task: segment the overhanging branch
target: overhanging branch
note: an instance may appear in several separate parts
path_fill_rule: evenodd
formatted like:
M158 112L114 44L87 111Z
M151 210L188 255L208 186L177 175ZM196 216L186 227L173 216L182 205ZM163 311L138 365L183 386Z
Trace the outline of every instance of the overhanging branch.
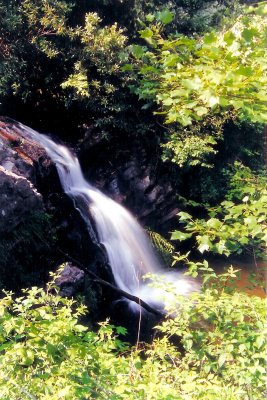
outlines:
M140 298L129 293L106 281L99 277L94 273L91 271L80 262L68 254L59 249L58 249L61 254L62 254L71 261L79 267L87 274L93 278L93 281L111 289L119 294L124 297L136 303L142 307L149 312L164 318L165 314L151 306Z

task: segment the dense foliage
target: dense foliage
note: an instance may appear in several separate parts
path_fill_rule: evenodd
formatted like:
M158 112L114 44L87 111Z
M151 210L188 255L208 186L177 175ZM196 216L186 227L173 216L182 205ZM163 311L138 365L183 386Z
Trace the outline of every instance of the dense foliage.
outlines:
M165 156L181 166L188 161L192 164L196 164L204 160L206 155L215 151L214 146L223 135L223 126L226 120L237 118L254 122L266 122L266 90L267 86L266 73L266 5L262 4L259 8L249 10L238 16L231 26L218 32L212 31L201 37L191 37L178 34L172 34L164 38L164 26L173 20L173 14L169 11L159 14L156 22L140 31L141 38L148 42L146 46L136 45L132 47L132 54L136 60L134 64L124 66L125 70L137 69L137 85L133 87L134 92L138 94L140 99L145 99L148 108L154 101L161 107L157 113L165 115L165 122L170 125L167 135L167 143L164 144Z
M37 2L26 1L20 3L13 1L1 6L3 13L0 32L1 36L1 65L0 95L2 99L4 111L13 112L12 105L17 101L21 110L32 108L38 112L39 118L52 115L62 123L66 117L69 122L73 118L72 126L85 124L87 127L93 123L107 134L106 126L128 129L124 126L126 119L116 117L126 110L122 100L125 96L123 92L123 84L120 80L121 73L120 68L121 64L120 53L125 46L126 38L121 28L115 23L109 26L102 26L100 17L96 13L88 12L82 16L81 23L77 23L74 17L78 12L75 5L70 2L65 1L41 0ZM75 115L79 106L79 116Z
M245 9L238 1L222 0L131 0L64 1L46 0L0 0L0 101L2 111L37 127L53 130L60 129L74 144L96 132L104 142L112 141L119 158L121 142L133 137L147 147L153 163L151 136L166 160L174 162L169 169L173 186L188 198L177 197L185 209L178 215L183 228L173 231L172 239L178 241L189 239L201 253L216 253L221 255L248 254L263 256L267 241L267 203L266 180L261 171L263 157L261 141L266 114L266 22L267 8L264 2ZM77 301L60 297L51 284L46 290L35 287L24 291L20 297L4 292L0 302L0 396L2 400L39 399L148 399L163 400L220 399L261 400L265 395L266 301L238 291L230 284L239 273L232 268L218 276L206 261L192 262L187 255L175 254L173 262L188 265L188 274L195 278L200 275L203 283L200 291L184 299L177 295L171 285L167 288L166 317L155 330L156 337L151 344L137 343L133 348L120 339L126 332L124 328L111 326L108 322L100 323L100 328L92 330L81 322L88 310ZM48 220L35 219L0 243L5 266L14 261L16 267L16 256L24 251L23 240L11 254L8 244L19 236L33 244L44 235L51 236ZM168 264L175 247L157 233L148 229L151 241ZM256 284L263 286L264 278L256 272ZM165 285L155 276L154 285L160 289ZM30 257L28 262L37 262Z
M0 90L1 98L4 99L8 96L13 95L20 98L24 101L29 101L29 97L34 99L35 102L40 101L44 97L44 93L52 89L58 77L58 73L62 73L62 68L58 71L62 57L60 50L61 38L67 34L67 17L70 12L70 7L66 2L62 1L57 2L40 0L34 4L29 1L24 1L20 3L13 1L5 1L1 2L1 26L0 30L1 34L1 73ZM50 94L52 98L57 95L54 88L54 92ZM52 66L55 69L52 75ZM47 88L43 87L46 82Z
M179 212L180 222L185 224L185 231L175 231L172 235L172 239L177 240L184 240L192 237L196 238L198 250L202 253L206 251L228 255L233 254L250 253L259 257L264 257L267 244L267 201L266 180L265 176L254 176L249 169L238 163L236 166L237 171L232 177L230 184L231 188L228 192L226 199L217 206L208 208L208 219L194 219L189 213L183 212Z
M117 142L118 153L121 139L130 135L149 143L152 133L163 149L163 159L173 161L180 166L198 164L211 167L215 161L209 157L219 151L217 143L225 138L225 123L241 118L252 121L265 121L266 50L265 5L246 12L236 2L222 1L172 1L167 4L161 1L145 2L141 0L128 5L124 1L118 4L113 1L99 1L92 5L82 2L43 0L36 1L1 1L0 42L0 99L2 112L42 129L50 129L69 134L72 140L96 131L99 137ZM163 114L167 123L162 128L162 115L152 116L154 101L160 105L159 114ZM228 20L221 19L223 9L228 11ZM130 17L125 19L125 7L129 7ZM146 47L135 43L139 40L146 40ZM135 57L131 67L128 50ZM249 150L252 144L245 141L245 147ZM241 146L245 139L239 136ZM130 73L131 68L138 72ZM75 130L77 138L71 133Z
M230 268L228 272L218 277L205 262L199 269L213 279L213 285L203 287L202 293L197 293L186 299L173 294L172 302L168 304L168 316L158 328L161 338L155 339L152 344L138 344L132 348L119 340L117 335L126 333L123 328L118 328L102 323L98 332L91 331L79 322L79 317L85 313L85 308L72 300L68 300L35 287L26 291L22 297L14 299L11 294L7 294L0 302L1 333L0 338L0 391L1 399L93 399L169 399L263 399L265 389L265 348L266 332L264 326L266 315L265 301L256 297L250 297L246 294L237 292L229 294L230 289L226 286L227 280L236 276L236 271ZM180 350L173 343L173 338L181 337L181 344L184 350ZM160 281L154 284L161 288ZM169 292L174 292L171 286Z

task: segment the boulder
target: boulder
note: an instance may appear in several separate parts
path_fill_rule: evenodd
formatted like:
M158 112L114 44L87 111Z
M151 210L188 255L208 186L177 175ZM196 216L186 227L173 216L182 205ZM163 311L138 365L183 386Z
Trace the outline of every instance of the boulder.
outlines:
M70 297L74 296L78 292L82 290L85 282L85 275L84 271L80 269L76 266L71 263L72 262L68 262L64 264L64 268L60 274L60 276L55 280L55 284L59 287L59 294L62 296L66 297Z

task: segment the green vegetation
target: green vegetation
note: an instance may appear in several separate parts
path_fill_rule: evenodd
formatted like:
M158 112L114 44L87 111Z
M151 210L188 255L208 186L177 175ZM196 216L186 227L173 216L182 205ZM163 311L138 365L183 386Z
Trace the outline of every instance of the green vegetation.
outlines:
M185 224L185 231L174 231L172 235L172 240L184 240L194 237L196 240L198 249L201 253L208 251L215 253L228 255L233 254L250 253L259 257L264 257L267 244L267 192L266 187L267 181L265 176L261 176L256 177L251 173L250 169L245 167L240 164L236 164L236 172L229 183L231 188L228 192L227 198L216 207L210 207L207 209L208 219L194 219L189 213L183 212L178 213L181 223Z
M214 146L223 136L223 126L227 120L239 119L249 121L262 123L267 121L266 106L266 91L267 87L266 70L266 5L263 4L256 8L246 10L233 21L231 26L218 32L214 30L201 37L191 37L178 34L172 34L164 38L164 26L173 20L173 14L169 12L159 14L156 22L140 31L140 36L147 42L146 46L135 45L130 49L136 62L132 65L128 64L123 68L130 71L137 68L137 84L133 88L134 92L138 94L140 99L145 99L147 108L155 101L160 107L156 114L163 114L168 125L167 143L163 145L165 149L165 156L181 166L188 161L193 165L203 162L208 153L215 152Z
M56 96L55 92L49 93L58 78L58 73L51 74L51 68L59 68L63 56L59 45L68 32L67 23L67 18L71 9L67 2L61 1L57 2L40 0L34 3L26 0L20 3L13 1L2 1L0 6L2 16L0 29L1 35L1 62L0 66L1 70L0 91L1 99L6 100L10 95L20 99L25 102L40 101L44 97L45 93L51 97Z
M152 124L136 104L136 97L130 95L127 86L130 78L120 70L125 62L127 41L126 30L115 21L106 25L101 16L101 5L98 13L93 11L94 7L81 2L42 0L35 2L25 0L20 2L12 0L2 2L0 6L2 18L0 22L0 98L2 113L7 113L16 118L21 117L30 124L47 128L45 117L54 123L50 129L58 130L63 136L64 129L72 134L73 128L78 133L95 128L105 138L112 138L116 133L139 134L151 129ZM18 106L14 111L14 104Z
M267 202L266 179L263 169L263 124L267 122L266 105L267 100L266 55L267 32L266 27L267 6L264 1L249 7L231 0L136 0L59 1L51 0L2 0L0 4L0 104L2 112L43 130L56 131L76 145L96 133L107 146L107 159L111 143L118 160L121 155L121 142L141 142L154 163L154 148L165 163L172 185L177 191L177 202L183 210L178 214L182 230L173 229L172 240L179 243L188 240L201 255L218 254L223 256L251 254L255 257L264 257L267 240ZM126 329L101 322L99 330L91 330L81 322L87 311L84 305L74 300L60 297L51 283L46 290L35 287L25 290L19 295L4 292L0 301L0 396L2 400L41 399L79 399L188 400L195 399L260 400L265 398L266 300L237 291L235 282L239 273L231 267L218 276L205 260L194 262L185 254L175 253L174 246L159 234L147 229L152 242L168 264L188 266L187 275L202 278L201 290L186 298L176 295L171 285L167 288L166 317L155 329L156 337L150 344L138 343L132 347L120 338L126 334ZM54 242L48 216L44 215L30 215L27 224L0 241L1 271L9 269L5 279L15 279L19 274L18 288L32 285L32 274L40 270L41 258L36 262L42 240ZM253 283L264 287L264 277L256 270ZM20 263L25 251L25 244L33 249L26 262ZM154 285L159 288L166 285L154 276Z
M166 265L167 266L171 265L172 259L172 257L174 253L175 248L171 242L167 240L161 235L159 233L155 232L150 229L146 229L146 231L153 246L155 250Z
M101 323L98 332L93 332L79 323L79 317L86 312L85 307L75 302L37 288L25 291L23 296L15 299L8 293L0 302L1 335L0 340L0 391L1 399L93 399L179 399L263 399L265 389L265 359L266 331L264 327L266 316L266 305L264 300L237 292L229 294L230 288L226 286L227 280L236 276L236 271L230 268L224 275L217 276L205 262L199 269L213 279L212 286L205 285L200 293L194 294L187 299L174 295L168 307L168 318L157 328L161 338L155 339L152 344L141 344L131 347L119 340L117 336L125 333L125 328L110 326L107 322ZM181 337L182 351L173 344L172 338ZM162 287L162 282L155 282L156 287ZM177 315L177 303L180 309Z

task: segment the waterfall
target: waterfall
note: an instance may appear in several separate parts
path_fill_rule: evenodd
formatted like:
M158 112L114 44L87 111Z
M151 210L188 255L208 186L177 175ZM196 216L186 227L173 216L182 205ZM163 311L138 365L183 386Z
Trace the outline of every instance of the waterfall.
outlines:
M149 303L160 303L158 296L160 291L147 286L141 278L146 274L153 274L162 275L164 279L170 281L175 284L176 291L180 294L186 294L192 290L192 285L190 281L176 274L165 274L160 264L144 231L129 211L92 186L84 177L77 157L66 147L55 142L47 136L39 133L21 124L18 125L28 139L29 138L43 147L56 166L58 173L64 192L73 199L77 208L85 221L89 221L89 217L91 214L95 222L99 242L105 246L116 285L123 290L133 295L138 296Z

